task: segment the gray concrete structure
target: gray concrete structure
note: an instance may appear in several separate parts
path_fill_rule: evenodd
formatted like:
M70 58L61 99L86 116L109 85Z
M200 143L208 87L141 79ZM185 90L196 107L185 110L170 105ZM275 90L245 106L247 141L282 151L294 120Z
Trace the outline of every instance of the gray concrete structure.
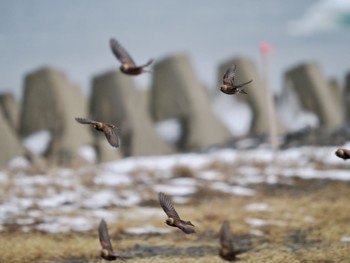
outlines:
M78 152L80 146L92 143L92 137L88 129L75 122L74 117L87 116L87 99L82 92L80 88L71 84L63 73L51 68L43 68L27 75L25 79L25 87L20 122L20 133L23 138L33 133L43 130L47 130L51 132L52 136L52 140L49 148L46 154L56 162L65 164L69 163L74 159L79 159Z
M2 110L4 117L8 122L10 126L14 131L18 130L19 119L20 113L20 105L16 100L13 94L11 93L3 93L5 94L0 94L0 107Z
M156 133L148 111L145 105L145 94L137 90L132 77L125 75L118 71L113 71L97 76L93 80L93 88L90 100L90 106L91 118L101 121L108 122L114 124L119 128L118 132L121 137L121 146L120 148L125 156L131 156L154 155L174 153L174 149L159 137Z
M253 113L253 117L250 129L250 134L254 136L255 135L267 135L269 131L269 123L268 114L267 99L266 88L259 74L254 62L248 58L242 57L236 57L228 60L222 63L219 67L218 73L218 92L221 92L219 88L222 83L222 79L228 67L235 63L236 69L235 83L238 84L246 82L252 79L254 81L249 84L245 86L245 91L249 94L230 95L238 99L247 103L251 108ZM278 133L282 133L284 130L282 123L279 116L277 116L277 127Z
M343 107L337 99L337 96L332 89L327 80L322 73L317 63L305 63L288 70L285 75L285 81L291 83L292 88L296 91L303 107L307 110L315 113L319 118L321 126L325 128L334 129L338 128L342 125L344 116L343 115Z
M350 125L350 71L346 74L345 79L345 87L344 92L343 101L345 109L344 110L344 118L347 125Z
M25 153L24 149L21 144L19 139L14 131L10 126L8 122L5 118L1 109L0 110L0 135L1 133L0 140L1 149L0 154L0 168L5 168L10 160Z
M186 150L196 150L214 145L224 144L231 136L229 132L224 126L216 117L213 112L210 99L207 92L203 87L197 77L189 59L185 54L177 54L165 58L157 62L154 66L153 80L150 101L151 99L150 107L152 115L155 121L159 121L174 118L179 119L182 124L183 136L179 143L180 148Z

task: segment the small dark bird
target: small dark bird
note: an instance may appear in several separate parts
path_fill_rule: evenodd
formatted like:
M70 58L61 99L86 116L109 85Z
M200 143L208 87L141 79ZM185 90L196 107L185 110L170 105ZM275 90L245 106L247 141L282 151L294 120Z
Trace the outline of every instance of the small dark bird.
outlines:
M248 250L245 250L235 249L233 242L233 238L229 222L225 220L220 230L220 239L221 247L219 251L219 256L225 260L230 261L238 260L237 255L247 251Z
M195 229L191 228L195 226L189 221L185 221L181 219L170 201L165 195L164 193L160 192L158 196L159 196L159 201L162 208L168 217L167 221L166 219L166 224L170 226L179 228L181 230L185 233L188 234L195 233Z
M350 159L350 150L342 148L338 149L335 153L336 156L343 159L344 161L348 159Z
M107 139L111 146L118 148L120 145L120 141L118 136L114 131L114 130L116 127L115 125L101 122L91 120L83 118L75 118L76 121L82 124L86 124L93 125L93 126L95 129L104 133Z
M100 252L100 256L104 259L108 261L111 261L119 259L124 260L128 258L124 257L113 251L113 248L110 239L107 226L105 220L102 219L100 222L98 230L99 232L99 240L102 248Z
M252 80L249 81L238 85L235 85L234 82L236 66L234 63L233 65L229 67L223 77L223 83L220 87L220 90L225 93L231 95L240 93L247 94L244 89L243 86L244 86L252 82Z
M133 60L126 50L122 47L118 41L112 38L111 40L110 38L110 46L113 53L116 57L121 63L120 70L124 73L128 75L138 75L144 72L152 72L144 69L144 68L150 65L153 61L153 59L151 59L145 64L140 66L136 66L135 62Z

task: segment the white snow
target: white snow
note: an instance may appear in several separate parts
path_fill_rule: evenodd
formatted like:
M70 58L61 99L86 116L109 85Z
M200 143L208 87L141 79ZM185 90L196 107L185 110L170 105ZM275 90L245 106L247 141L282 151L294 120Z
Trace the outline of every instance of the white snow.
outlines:
M108 207L108 206L112 205L112 204L116 197L116 193L110 190L102 190L104 191L95 192L89 195L89 197L86 197L82 202L83 207L89 208L92 209L104 207Z
M228 193L240 196L251 196L255 195L255 191L252 189L247 188L239 186L232 186L225 183L220 182L216 182L210 185L211 189L212 189L226 193Z
M173 119L168 119L161 121L157 122L155 125L155 129L158 135L166 141L172 144L176 144L180 139L182 135L182 128L180 120L175 118L171 118Z
M23 144L25 148L29 150L31 152L37 155L40 155L44 154L48 147L50 142L51 142L52 136L50 132L46 130L42 130L32 134L28 136L23 140Z
M96 226L101 218L105 218L110 221L117 220L120 216L132 220L136 220L140 218L167 218L160 206L152 207L137 206L144 201L158 202L157 193L162 192L170 196L174 204L187 204L191 199L193 194L203 187L208 187L215 191L246 197L255 195L256 191L248 186L260 183L292 183L292 180L285 180L291 177L299 177L303 179L311 179L350 180L350 162L345 162L334 155L335 149L341 147L350 148L350 143L337 147L318 147L308 146L291 148L286 150L281 150L276 161L272 162L272 151L268 148L261 147L249 150L225 149L213 150L209 153L192 153L163 156L128 158L107 163L86 166L78 168L49 168L46 174L30 174L30 169L24 165L14 165L0 172L1 199L0 210L0 230L6 222L16 222L23 231L31 231L35 229L54 233L68 231L85 231ZM253 212L267 212L274 209L262 202L248 204L244 209ZM248 218L246 223L255 226L274 224L282 226L287 223L280 221L268 221L257 218ZM175 177L174 168L179 166L188 167L192 172L192 177ZM141 233L163 231L149 226L129 230L134 233ZM305 215L304 223L312 223L315 219ZM258 235L264 234L253 229L252 233ZM173 229L165 228L168 232Z
M342 242L350 242L350 236L342 236L340 240Z
M30 176L27 176L27 175L23 173L19 173L13 179L15 184L19 186L41 185L45 185L49 184L50 180L50 178L46 175L39 174Z
M38 206L43 209L48 208L54 208L59 206L67 202L71 202L71 200L69 196L61 194L58 194L38 200L37 203Z
M142 218L146 219L157 218L166 217L166 216L162 209L159 208L161 207L154 208L156 207L138 207L136 208L125 212L125 217L129 219L137 219Z
M220 173L221 172L212 171L208 170L210 171L202 171L198 173L198 178L200 178L207 181L223 180L224 176L225 178L224 174Z
M87 218L83 217L69 217L61 216L63 217L49 218L45 222L37 225L36 227L37 229L45 232L54 233L64 232L77 231L77 232L84 231L92 230L93 229L93 225Z
M128 175L119 173L115 173L110 171L101 171L103 172L99 173L97 177L95 177L94 182L96 184L102 184L111 186L126 185L132 184L132 180L131 179Z
M112 211L101 208L96 208L98 209L93 209L91 212L93 216L97 218L104 219L107 221L113 221L117 220L118 216L117 212L116 211Z
M97 159L97 155L96 151L94 147L90 145L85 145L81 147L80 147L78 151L79 154L82 158L91 163L95 163Z
M144 234L167 234L171 232L171 230L167 228L158 228L151 225L145 225L141 227L130 227L125 229L125 232L129 234L139 235Z
M141 197L135 192L131 192L127 195L122 196L124 197L117 197L112 200L112 204L117 205L115 206L126 207L131 207L136 205L142 201Z
M172 195L186 195L193 194L197 191L196 187L192 186L178 185L169 185L161 184L157 184L152 188L156 191L154 192L164 192L165 194Z
M194 187L198 185L198 181L194 178L182 177L181 178L177 178L171 179L168 181L170 185L179 186L194 186Z
M287 223L282 221L272 220L267 220L256 218L248 218L244 221L248 224L253 227L259 227L269 225L283 226L287 225Z
M9 161L8 166L9 168L13 169L17 168L18 169L23 169L28 168L30 167L30 163L26 158L22 156L18 156Z
M271 211L273 210L268 204L264 203L250 203L252 204L248 204L245 208L245 210L255 212L260 212Z
M264 226L268 224L266 220L255 218L249 218L245 220L246 223L253 227L257 227Z

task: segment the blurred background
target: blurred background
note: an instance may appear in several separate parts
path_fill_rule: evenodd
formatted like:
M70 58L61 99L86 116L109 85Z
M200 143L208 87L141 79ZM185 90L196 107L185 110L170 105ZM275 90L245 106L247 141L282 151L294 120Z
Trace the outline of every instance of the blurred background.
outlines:
M124 2L112 1L68 1L50 2L35 0L31 1L0 1L0 48L2 56L0 61L1 75L0 91L12 91L19 99L22 95L23 79L27 73L45 65L56 67L66 73L73 82L79 84L88 94L92 76L107 69L115 68L119 65L109 50L108 41L111 37L117 38L129 51L137 63L142 63L150 58L158 59L171 53L184 51L190 56L196 72L201 81L210 89L217 88L217 65L229 57L237 55L248 56L260 65L259 42L266 41L278 50L271 61L271 84L276 92L281 90L283 73L286 69L304 61L312 60L320 64L325 75L336 79L343 84L345 71L349 70L349 45L350 41L349 26L350 2L345 0L323 1L318 0L285 2L275 0L264 2L256 0L244 1L222 1L218 4L211 1L203 1L199 4L195 1L183 1L177 2L152 0L147 2L139 1ZM142 86L150 85L150 75L143 75L135 79Z
M349 50L350 1L341 0L297 1L290 3L275 1L264 3L260 1L224 1L219 4L210 1L177 3L158 1L121 3L116 1L73 1L48 2L35 0L28 2L13 1L1 2L0 17L1 81L0 85L2 113L10 128L3 128L4 140L13 151L2 157L0 163L5 163L15 156L23 154L23 150L15 151L24 145L24 152L45 157L55 156L63 163L77 155L81 146L89 145L86 156L99 156L100 162L116 158L105 149L104 137L74 123L73 117L88 117L117 124L123 144L121 150L122 156L136 156L173 153L179 151L198 151L209 147L226 145L238 137L271 135L273 124L275 137L269 137L276 143L276 136L305 129L319 127L333 130L342 128L346 118L347 105L346 76L350 69ZM151 58L155 59L152 72L133 77L122 75L118 69L120 64L111 52L109 45L109 38L116 38L129 52L137 64L143 64ZM224 72L233 63L238 64L236 83L253 80L247 87L249 96L228 96L218 91ZM273 91L273 100L278 114L271 115L266 98L269 88ZM259 48L262 42L268 45L274 50L264 55L266 59L264 63ZM345 138L334 143L345 143Z

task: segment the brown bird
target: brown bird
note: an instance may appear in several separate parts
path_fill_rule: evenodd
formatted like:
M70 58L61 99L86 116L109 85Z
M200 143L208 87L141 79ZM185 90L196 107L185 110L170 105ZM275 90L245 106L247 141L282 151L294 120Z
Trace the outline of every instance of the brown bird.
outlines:
M225 220L220 230L220 239L221 247L219 251L219 253L220 257L228 261L233 261L237 259L237 255L247 251L248 250L239 249L235 249L233 242L233 238L229 222Z
M350 159L350 150L342 148L341 148L339 149L335 152L335 154L336 156L343 159L344 160Z
M151 59L145 64L140 66L136 66L135 62L133 60L126 50L122 47L118 41L112 38L111 40L110 38L110 46L113 53L116 57L121 63L120 70L124 73L128 75L138 75L144 72L152 72L144 69L144 68L150 65L153 61L153 59Z
M119 259L124 260L128 258L126 257L122 256L117 253L113 251L113 248L110 239L108 231L107 225L104 219L103 218L100 222L98 230L99 232L99 240L102 248L100 252L100 256L104 259L110 261Z
M170 226L179 228L181 230L185 233L188 234L195 233L195 229L191 228L195 226L189 221L185 221L181 219L170 201L165 195L164 193L160 192L158 196L159 196L159 201L162 208L168 217L167 221L166 219L166 224Z
M244 89L243 86L244 86L252 82L253 80L237 85L234 84L235 76L236 65L234 63L233 65L229 67L223 77L223 83L220 87L220 90L225 93L231 95L240 93L247 94Z
M81 124L86 124L93 125L93 126L95 129L104 133L107 139L111 146L118 148L120 145L120 141L118 136L114 131L114 130L116 127L115 125L101 122L90 120L91 119L79 118L78 117L74 119Z

